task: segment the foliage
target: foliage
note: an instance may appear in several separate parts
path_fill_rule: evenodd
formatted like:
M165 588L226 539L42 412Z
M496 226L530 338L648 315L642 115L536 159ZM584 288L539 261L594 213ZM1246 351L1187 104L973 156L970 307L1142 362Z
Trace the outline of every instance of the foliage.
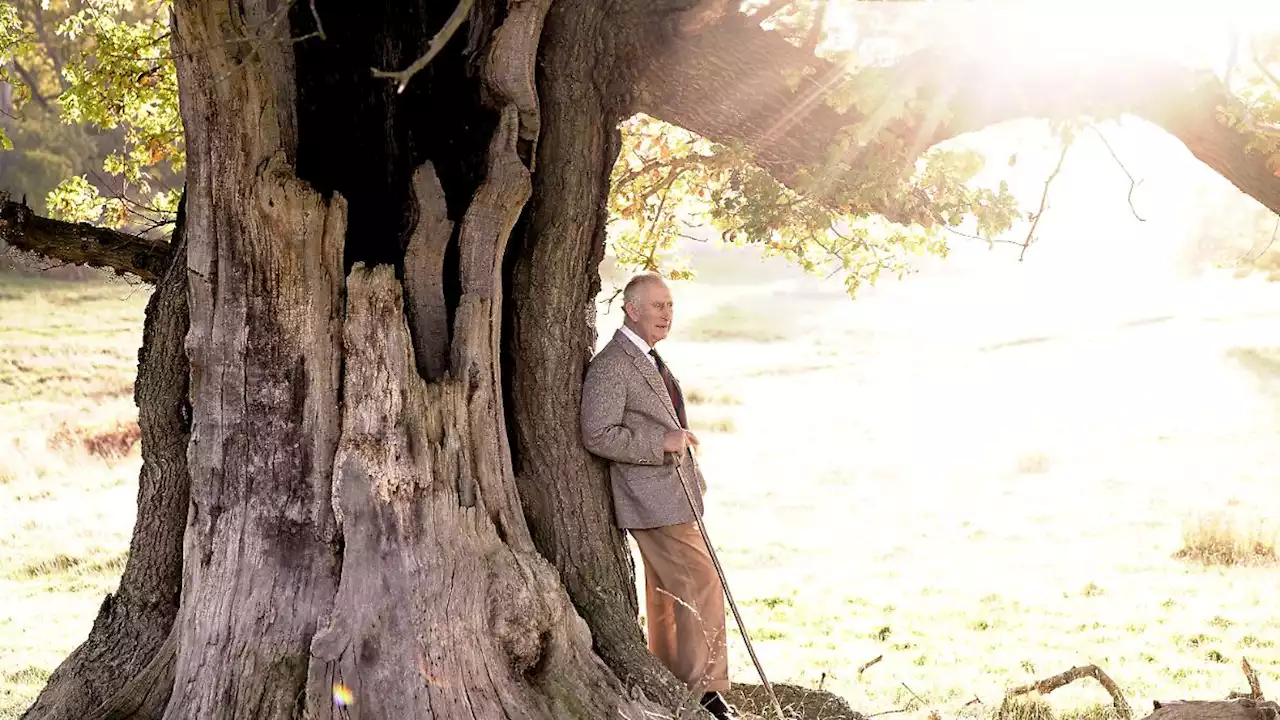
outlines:
M971 151L935 148L921 155L908 139L895 134L895 120L913 127L931 109L900 92L881 65L885 60L885 39L910 37L913 27L911 14L868 12L859 15L865 42L842 43L838 25L831 29L819 23L818 3L791 2L763 23L801 47L812 47L828 59L858 71L828 91L823 100L840 112L852 110L865 121L848 126L830 149L826 163L809 169L788 188L754 166L747 149L715 144L649 117L637 116L623 125L624 150L615 169L611 209L610 248L622 265L658 270L680 237L759 247L765 255L783 256L811 273L842 277L849 294L887 274L899 277L910 271L913 257L947 255L949 233L965 226L970 234L990 241L1013 225L1020 215L1015 199L1003 183L997 188L973 187L972 180L984 167L983 156ZM679 263L667 274L680 278L692 272Z
M621 266L661 271L673 278L692 276L690 268L671 256L679 238L760 247L765 254L787 257L808 272L842 277L850 294L886 273L900 277L911 269L911 259L925 255L945 256L948 251L947 233L966 225L988 242L1013 225L1019 213L1015 199L1003 183L997 188L975 188L971 181L984 167L983 156L971 151L935 148L921 155L906 138L895 134L895 119L915 127L930 108L900 94L888 74L868 65L841 85L830 89L824 100L838 110L856 109L864 121L848 126L832 147L823 166L810 168L788 188L753 165L749 150L715 143L650 117L637 115L623 124L623 151L614 170L610 210L610 248ZM792 3L768 23L798 43L806 42L813 16L812 4ZM856 48L833 53L846 67L858 65Z
M137 194L131 198L96 199L83 193L88 183L70 179L55 191L66 204L67 214L79 213L92 220L94 209L111 225L126 225L131 210L154 222L175 214L181 189L172 187L156 188L163 180L160 170L180 171L185 161L178 104L176 69L169 54L168 0L92 0L61 24L58 33L72 40L84 37L92 38L92 51L85 49L73 56L63 72L70 86L61 99L63 118L68 122L124 131L124 148L107 156L102 170L123 180Z
M33 107L60 118L66 125L92 133L99 142L91 152L66 157L65 171L45 198L50 212L57 217L141 230L172 219L180 192L180 176L184 160L175 68L169 53L168 0L90 0L86 2L38 1L6 4L0 14L0 46L13 63L6 63L4 80L19 90L13 106L21 112L13 124L31 134L28 125L48 121L43 114L29 112ZM43 175L6 175L10 183L19 181L23 190L45 188ZM19 148L25 154L55 151L56 145L36 142Z
M892 128L917 126L930 109L900 90L884 67L923 41L922 15L906 3L860 5L856 24L822 22L837 4L757 2L777 10L763 23L794 43L857 71L827 94L826 103L868 119L849 126L832 147L827 161L784 186L753 165L747 148L723 145L643 115L623 124L623 150L615 168L610 202L609 249L623 269L657 269L675 279L695 275L674 249L681 238L760 248L764 254L784 256L809 272L842 277L850 293L886 274L902 277L917 256L946 256L951 232L993 240L1025 218L1007 187L974 187L985 160L975 152L935 148L922 155ZM13 104L22 116L6 125L18 143L21 160L3 163L5 179L20 190L51 188L46 198L49 212L60 218L138 229L173 219L185 160L178 105L176 72L169 51L169 0L18 0L0 6L0 60L0 78L16 89ZM1280 84L1271 68L1280 62L1280 37L1259 37L1243 52L1232 82L1242 101L1242 112L1222 110L1223 120L1250 133L1252 148L1276 157L1280 174ZM77 131L52 131L53 117ZM0 125L0 145L11 141Z
M99 141L87 127L63 123L55 110L47 110L37 105L29 105L20 118L0 125L0 131L7 129L13 143L13 149L0 154L0 174L4 189L12 190L16 196L27 195L29 203L38 214L47 214L46 199L48 192L67 178L89 173L102 162Z

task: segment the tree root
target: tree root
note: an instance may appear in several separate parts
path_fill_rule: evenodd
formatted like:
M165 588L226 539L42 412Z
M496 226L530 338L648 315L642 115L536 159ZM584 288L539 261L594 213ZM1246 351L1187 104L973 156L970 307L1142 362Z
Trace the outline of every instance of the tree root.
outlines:
M786 715L803 720L867 720L867 716L855 710L841 697L825 691L809 689L795 685L780 683L770 683ZM735 683L732 689L724 694L727 700L738 708L745 717L774 718L771 701L763 685Z

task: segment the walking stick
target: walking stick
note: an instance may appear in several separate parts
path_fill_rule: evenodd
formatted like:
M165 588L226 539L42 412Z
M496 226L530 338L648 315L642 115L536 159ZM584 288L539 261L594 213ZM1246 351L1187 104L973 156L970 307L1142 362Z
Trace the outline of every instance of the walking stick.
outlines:
M780 704L754 650L748 633L737 606L733 598L722 567L705 528L704 522L698 516L697 524L712 560L726 598L734 616L750 657L779 719L786 720ZM697 516L697 508L693 494L681 468L681 463L677 461L676 470L692 512ZM691 459L696 463L691 449L686 449Z

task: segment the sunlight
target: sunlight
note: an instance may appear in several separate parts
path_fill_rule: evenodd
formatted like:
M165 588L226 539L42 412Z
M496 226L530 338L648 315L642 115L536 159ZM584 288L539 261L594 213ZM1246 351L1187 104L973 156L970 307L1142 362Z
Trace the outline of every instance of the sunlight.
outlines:
M1017 56L1020 61L1039 65L1066 66L1118 56L1152 60L1165 60L1221 70L1230 55L1233 31L1239 33L1238 62L1245 62L1250 56L1248 44L1251 34L1274 31L1280 24L1280 4L1258 0L1227 0L1212 3L1162 0L1087 0L1073 3L1049 0L907 3L869 3L846 0L834 3L826 21L824 49L836 52L856 50L856 65L875 65L920 45L964 45L983 48L993 59Z
M1127 56L1132 58L1201 62L1204 54L1229 28L1229 17L1202 4L1159 2L1152 0L1135 0L1106 2L1095 1L1069 4L1044 2L985 5L977 12L969 29L981 45L990 47L992 54L1014 52L1030 63L1064 66L1093 62L1105 57Z

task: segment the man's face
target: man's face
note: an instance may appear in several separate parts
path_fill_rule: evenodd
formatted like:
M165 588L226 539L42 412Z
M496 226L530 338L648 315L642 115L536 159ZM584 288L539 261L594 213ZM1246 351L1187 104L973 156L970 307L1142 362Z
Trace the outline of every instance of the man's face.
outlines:
M626 303L624 307L632 330L652 347L668 336L673 318L673 302L670 290L665 283L657 281L647 283L640 287L635 301Z

